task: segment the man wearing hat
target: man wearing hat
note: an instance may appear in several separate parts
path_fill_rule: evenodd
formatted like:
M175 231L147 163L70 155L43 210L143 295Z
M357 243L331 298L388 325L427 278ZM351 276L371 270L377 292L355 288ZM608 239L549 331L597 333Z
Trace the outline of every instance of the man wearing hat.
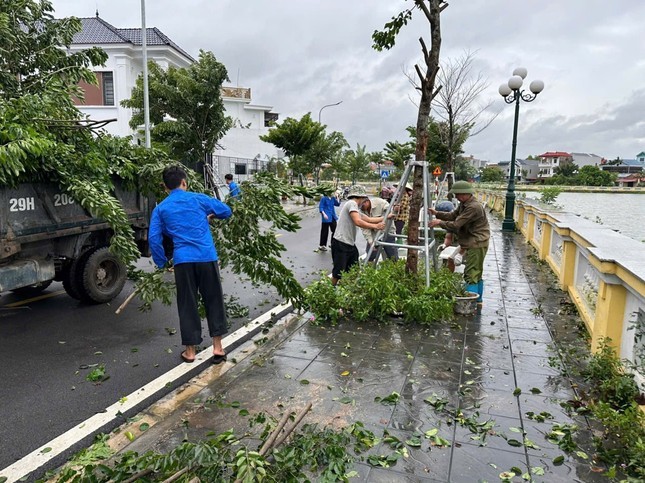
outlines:
M463 181L456 181L449 192L454 194L460 203L458 208L450 212L441 212L431 208L429 212L438 218L431 221L430 226L434 227L438 226L457 235L459 244L466 252L464 266L464 279L467 285L466 290L479 294L478 302L482 302L484 281L482 280L484 259L487 252L490 236L490 229L484 206L473 196L474 191L470 183Z
M359 258L359 254L358 249L355 244L358 228L382 230L386 227L382 216L374 218L361 215L359 206L369 198L363 186L355 185L351 187L347 196L348 200L343 207L340 212L335 233L332 239L332 257L333 261L332 280L333 285L337 284L341 277L342 273L358 262Z

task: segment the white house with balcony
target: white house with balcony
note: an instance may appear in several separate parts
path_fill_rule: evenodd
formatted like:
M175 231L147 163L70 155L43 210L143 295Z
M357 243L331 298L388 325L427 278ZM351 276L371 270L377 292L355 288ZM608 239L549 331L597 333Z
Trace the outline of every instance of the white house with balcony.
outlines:
M81 18L82 31L75 35L69 50L73 52L97 46L103 49L109 55L105 66L95 69L99 87L81 83L85 93L84 101L76 100L77 108L94 120L117 119L104 128L112 135L127 136L135 134L129 125L132 115L132 110L121 106L121 101L130 98L136 80L143 70L142 36L140 28L116 28L98 16L98 11L97 16L90 18ZM155 27L147 29L148 59L166 69L170 66L184 68L193 63L194 59Z
M539 160L538 166L539 168L539 178L549 178L553 176L555 169L565 165L573 161L572 155L569 153L555 151L557 152L546 152L538 156Z
M98 12L95 17L81 19L82 31L75 35L69 51L73 52L95 46L102 48L109 55L105 65L95 69L99 87L84 83L80 84L85 92L84 100L75 100L79 110L94 120L117 119L104 128L112 135L139 137L129 126L133 110L121 106L121 101L130 98L132 90L143 71L142 37L140 28L117 28L99 17ZM285 156L276 146L260 141L259 136L267 133L271 123L278 120L278 114L272 112L272 106L252 104L251 88L223 87L221 92L226 114L233 118L234 125L220 141L214 157L214 166L221 176L230 172L242 180L265 166L269 159ZM186 68L196 60L156 27L147 28L147 55L149 61L153 61L165 69L171 67Z
M516 159L515 164L515 177L517 182L528 183L532 183L536 182L539 174L539 161L530 159ZM510 161L503 161L496 164L503 172L504 170L506 181L510 178Z

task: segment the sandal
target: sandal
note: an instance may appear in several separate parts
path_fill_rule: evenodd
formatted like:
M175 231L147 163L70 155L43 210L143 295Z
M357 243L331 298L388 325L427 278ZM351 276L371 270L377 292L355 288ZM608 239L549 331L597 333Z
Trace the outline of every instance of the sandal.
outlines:
M221 355L213 355L212 362L212 363L216 365L221 363L227 361L227 355L225 354Z
M181 358L184 362L188 363L192 363L196 360L193 358L192 359L186 356L186 352L184 349L181 354Z

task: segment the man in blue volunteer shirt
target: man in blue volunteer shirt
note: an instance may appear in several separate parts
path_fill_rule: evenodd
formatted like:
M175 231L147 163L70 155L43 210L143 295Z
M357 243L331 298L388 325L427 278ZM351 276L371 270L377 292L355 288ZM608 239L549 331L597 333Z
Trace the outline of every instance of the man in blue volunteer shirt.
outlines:
M163 246L163 235L173 240L173 261L182 344L186 346L180 357L186 362L193 362L196 355L196 348L202 341L201 320L198 311L198 291L205 305L209 331L213 342L213 363L219 364L227 359L222 346L222 337L227 331L226 315L218 265L218 257L209 226L209 217L224 219L229 218L233 212L227 204L203 194L187 192L186 172L179 166L170 166L163 171L163 180L169 194L154 210L151 217L149 232L149 242L155 264L162 269L168 262Z
M233 180L233 175L229 173L225 175L225 181L229 189L229 194L230 198L236 199L240 197L241 193L241 191L239 185L234 181Z
M321 198L319 205L319 211L321 215L322 222L321 226L319 251L327 251L327 246L328 234L331 229L332 238L336 228L338 217L335 210L335 206L340 206L340 201L336 193L332 194L324 195Z

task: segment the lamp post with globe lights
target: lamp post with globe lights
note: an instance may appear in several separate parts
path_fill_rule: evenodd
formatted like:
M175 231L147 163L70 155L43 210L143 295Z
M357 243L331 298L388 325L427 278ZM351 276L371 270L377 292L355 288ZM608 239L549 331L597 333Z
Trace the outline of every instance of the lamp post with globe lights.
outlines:
M507 104L515 103L515 109L511 159L510 164L510 172L506 196L505 215L502 226L502 231L515 231L514 215L515 195L515 169L517 137L520 101L532 102L544 88L544 82L540 80L533 80L529 86L530 94L521 89L527 74L527 69L520 67L514 70L512 76L506 84L500 85L498 91Z

